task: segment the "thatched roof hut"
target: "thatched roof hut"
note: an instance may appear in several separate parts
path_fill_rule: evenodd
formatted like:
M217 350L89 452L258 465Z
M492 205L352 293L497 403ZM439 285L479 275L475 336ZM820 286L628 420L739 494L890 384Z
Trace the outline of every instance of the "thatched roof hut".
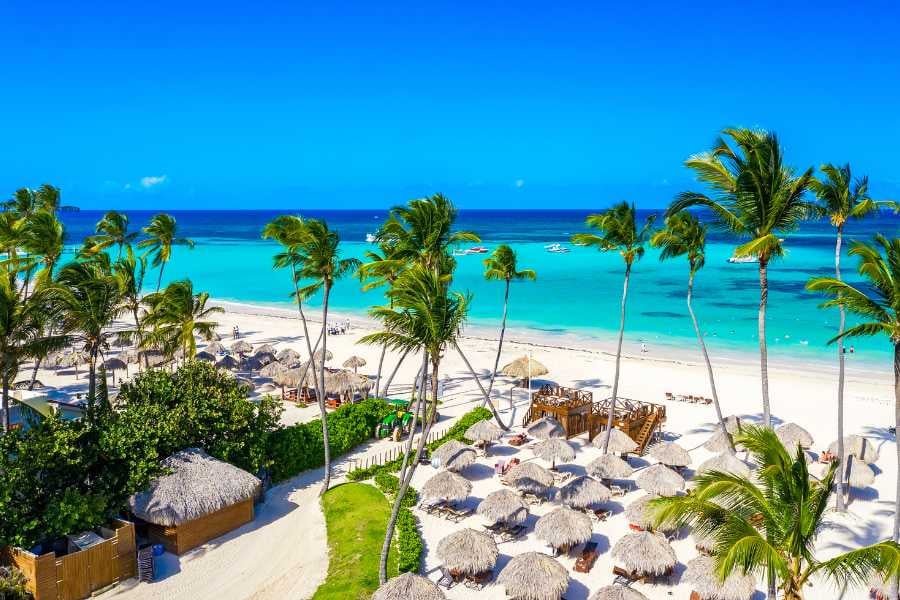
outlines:
M285 371L278 372L272 377L274 382L279 385L290 387L297 387L304 385L311 387L316 387L316 374L312 368L306 369L301 365L300 367L289 369Z
M595 447L602 448L608 436L610 439L607 451L613 453L622 454L637 451L638 445L628 434L618 429L614 428L608 431L605 431L595 437L592 442Z
M852 435L844 437L844 452L849 455L855 456L868 464L873 464L878 461L879 455L878 450L872 442L867 438L857 435ZM838 457L838 442L836 440L828 446L828 452Z
M731 454L726 452L715 456L703 462L697 469L697 473L703 473L709 471L717 471L734 474L743 477L748 477L750 474L750 469L748 465Z
M538 439L548 439L552 437L565 437L565 431L560 423L552 417L544 417L532 423L526 427L527 434Z
M452 502L461 501L468 497L471 491L472 485L470 482L458 474L451 471L439 471L428 480L423 486L420 492L422 497L426 499L451 501Z
M795 452L798 445L802 448L806 449L812 447L814 442L810 433L806 430L795 423L789 422L778 427L775 432L784 447L792 454Z
M289 368L298 365L302 360L300 354L291 348L286 348L276 353L276 360Z
M511 490L507 489L501 489L491 493L480 502L476 510L477 513L492 523L518 524L524 522L528 514L528 507L520 496Z
M549 370L541 363L527 356L522 356L509 363L502 368L501 373L506 376L518 379L524 379L538 377L548 374Z
M224 345L217 341L206 344L205 351L213 355L226 352L226 349Z
M267 343L257 347L254 351L254 355L257 356L261 354L272 354L274 358L274 356L277 352L276 348L272 345Z
M465 437L470 440L477 441L486 441L490 442L498 440L502 435L502 430L491 420L482 420L477 422L468 428L465 433Z
M507 478L513 487L519 490L539 494L543 494L554 484L554 478L551 472L537 464L533 462L525 462L516 465L509 471Z
M544 554L536 552L527 552L513 557L498 577L498 582L505 587L507 596L517 600L558 600L568 590L569 580L569 574L567 569L556 560Z
M668 466L684 467L691 464L691 459L689 453L682 447L678 444L673 442L662 441L651 446L648 452L650 456L657 459L661 463Z
M873 484L875 479L875 474L871 467L865 462L855 456L850 455L845 467L838 468L845 468L845 475L848 482L851 487L860 488L864 488Z
M476 458L476 453L474 449L456 440L449 440L440 446L432 452L432 457L437 459L442 467L448 470L458 472L475 462Z
M614 545L612 551L612 556L620 562L626 570L646 575L662 575L674 567L677 562L676 554L667 540L660 534L645 531L627 534Z
M630 524L633 524L642 528L649 528L653 526L653 521L648 505L649 501L659 497L658 495L652 494L647 494L632 502L626 507L625 512L626 518Z
M589 474L600 479L620 479L630 477L633 473L633 468L625 461L619 457L613 454L604 454L593 460L587 465L586 469Z
M644 470L636 479L637 486L651 493L666 496L670 496L674 495L685 488L685 480L681 475L662 464L655 464Z
M700 556L690 561L683 576L683 580L691 584L694 591L700 596L701 600L747 600L755 593L756 581L752 574L744 575L738 571L731 572L725 580L721 581L715 571L714 558L706 556Z
M214 364L216 367L231 370L237 369L240 365L240 362L231 355L227 355Z
M718 426L715 432L703 445L703 447L711 452L718 453L724 453L730 451L733 440L730 435L723 432Z
M499 552L494 538L485 532L467 528L452 533L440 540L437 546L437 556L444 567L461 574L474 575L490 571L494 568Z
M537 537L555 548L567 548L588 541L592 534L592 525L590 517L586 514L567 507L560 507L539 518L535 526L535 532Z
M259 370L259 375L263 377L273 378L277 376L278 374L286 372L288 369L286 366L279 362L273 362L264 366Z
M248 354L253 350L252 345L247 342L243 340L241 340L234 343L230 346L231 351L240 354Z
M316 362L325 362L329 361L333 359L333 353L329 350L324 350L320 349L313 353L313 357Z
M369 384L368 379L353 372L348 370L340 370L335 372L326 372L325 388L327 393L333 393L342 394L348 392L364 389L369 389Z
M649 600L647 597L638 591L631 588L619 585L610 585L599 588L588 600Z
M566 462L573 460L575 457L575 449L565 439L559 438L549 438L537 444L534 448L534 454L538 457L554 465L557 461Z
M198 351L194 358L197 360L215 363L216 359L215 355L210 353L206 351Z
M558 500L565 505L577 508L585 508L600 503L608 501L611 495L610 490L600 482L587 476L579 476L569 482L560 488L558 492Z
M417 574L407 572L390 579L378 588L372 596L372 600L446 600L446 596L436 584L428 579Z

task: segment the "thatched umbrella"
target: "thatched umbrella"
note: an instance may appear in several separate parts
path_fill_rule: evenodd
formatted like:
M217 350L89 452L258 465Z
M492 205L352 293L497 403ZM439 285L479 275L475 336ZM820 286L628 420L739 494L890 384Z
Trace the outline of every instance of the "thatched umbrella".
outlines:
M659 576L664 574L673 568L677 562L676 554L667 540L661 534L646 531L627 534L613 546L612 556L622 563L627 571L645 575Z
M490 442L498 440L502 435L502 430L492 420L482 420L477 422L468 428L465 433L466 439L475 441Z
M498 582L506 588L506 595L517 600L559 600L569 587L569 574L567 569L557 561L543 553L533 552L527 552L513 557L499 575Z
M704 448L715 453L722 453L730 451L732 441L729 436L722 432L721 428L717 428L715 432L703 445Z
M378 588L372 596L372 600L446 600L446 596L436 584L428 579L417 574L407 572L390 579Z
M714 553L716 546L716 541L714 537L710 536L702 536L695 532L691 533L697 550L703 553L710 554Z
M692 588L699 596L701 600L747 600L754 594L756 586L756 580L751 574L745 575L736 569L726 577L724 581L720 580L716 572L714 558L707 556L700 556L690 561L683 576L683 580L691 584Z
M78 366L89 362L89 356L86 352L75 350L71 348L64 350L57 356L56 361L57 366L68 367L74 367L76 378L78 377Z
M592 595L588 600L649 600L645 595L631 588L619 585L609 585L601 588Z
M854 456L869 464L874 464L879 459L879 452L872 442L867 438L857 435L844 436L844 452L848 455ZM828 448L828 452L837 457L838 455L838 443L836 439Z
M270 344L264 344L254 349L254 355L267 354L271 354L274 356L277 352L276 348Z
M230 355L227 355L214 364L216 367L231 370L237 369L240 365L239 361Z
M366 365L367 364L366 360L359 356L353 355L342 363L343 368L352 369L354 373L357 373L357 369Z
M288 369L286 366L279 362L273 362L267 365L266 365L259 370L259 375L263 377L273 378L280 373L286 372Z
M240 468L211 457L198 448L189 448L176 453L162 461L161 465L167 473L153 481L146 490L135 494L128 501L131 511L142 520L159 525L171 527L202 517L255 496L260 489L260 480Z
M107 359L103 363L103 365L107 371L112 371L112 380L114 386L115 384L115 370L127 370L127 363L121 359L116 357Z
M751 474L748 465L731 454L726 452L715 456L703 462L697 469L697 473L703 473L709 471L719 471L725 473L729 473L743 477L747 477Z
M534 448L534 455L548 462L555 468L555 461L568 462L575 458L575 450L567 441L561 438L549 438L537 444Z
M527 379L537 377L548 374L549 370L541 363L526 355L523 355L501 368L501 373L506 376L518 379Z
M723 419L725 424L726 431L730 434L734 435L740 431L742 424L742 420L739 416L735 415L729 415Z
M845 477L850 486L856 488L864 488L873 484L875 479L875 474L871 467L865 462L855 456L851 455L846 464Z
M139 353L139 362L147 364L151 367L156 367L165 363L169 362L170 358L158 350L144 350Z
M268 352L257 352L253 354L252 360L256 361L262 366L264 366L276 362L276 358L274 353Z
M619 479L630 477L633 473L633 468L625 461L621 458L613 454L603 454L589 463L586 468L587 472L593 476L604 480Z
M671 496L684 489L685 485L685 480L681 475L662 464L656 464L647 468L637 477L636 482L637 486L651 493L666 496Z
M519 490L539 494L545 493L554 484L554 477L548 470L533 462L525 462L516 465L510 470L507 476L512 485Z
M195 355L195 359L198 360L208 362L216 362L216 356L206 351L200 351Z
M632 502L626 507L625 512L626 517L629 523L645 529L652 527L653 523L649 509L648 502L660 496L653 494L647 494Z
M535 526L535 533L537 537L555 548L568 548L587 541L592 537L592 525L590 517L586 514L568 507L560 507L539 518Z
M243 364L246 369L251 372L261 370L264 365L268 364L260 360L258 356L254 355L244 360Z
M595 447L602 448L608 436L610 439L607 451L612 453L623 454L637 451L638 445L629 435L618 429L614 428L611 430L605 431L595 437L592 442Z
M205 346L205 351L213 354L217 354L226 352L225 346L219 342L215 341Z
M673 442L661 441L650 447L648 454L663 464L669 466L684 467L691 464L691 459L689 453L681 446Z
M333 359L333 354L330 350L326 350L318 349L313 355L314 360L317 362L325 362L329 361Z
M559 501L565 505L577 508L584 508L610 500L611 493L609 489L600 482L587 476L579 476L569 482L560 488L558 494Z
M547 439L553 437L561 437L565 436L565 432L560 423L551 417L544 417L532 423L526 427L527 434L533 437L541 439Z
M442 467L448 470L459 472L476 461L476 453L474 449L456 440L450 440L440 446L432 452L432 457L437 459Z
M812 447L814 442L810 433L806 430L795 423L789 422L778 427L775 432L784 447L792 454L794 454L798 445L804 449Z
M251 344L244 340L241 340L234 343L230 346L231 351L235 353L242 354L249 354L253 349Z
M437 549L437 556L444 567L456 573L467 575L476 575L490 571L494 568L499 552L494 537L485 532L467 528L447 535L438 542Z
M476 513L493 523L519 524L525 521L529 511L523 499L510 489L501 489L490 493L479 503Z
M293 367L301 363L302 361L300 354L291 348L287 348L278 352L275 359L288 367Z
M467 480L456 473L449 471L440 471L427 480L421 489L420 494L424 499L454 502L462 501L467 498L472 488L472 484Z

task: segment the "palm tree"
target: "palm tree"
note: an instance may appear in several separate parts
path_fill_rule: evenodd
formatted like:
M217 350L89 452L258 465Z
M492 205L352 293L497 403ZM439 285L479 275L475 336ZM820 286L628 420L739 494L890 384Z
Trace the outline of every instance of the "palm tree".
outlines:
M841 280L841 269L840 265L843 231L846 222L850 219L859 219L876 212L884 206L897 209L898 205L892 201L875 201L868 195L868 177L853 179L850 165L836 166L832 164L825 164L819 167L825 178L812 180L811 187L819 200L822 209L836 230L835 257L835 278ZM846 324L845 308L839 304L839 335L837 341L837 349L839 369L838 378L838 455L843 457L843 403L845 372L845 360L842 335ZM842 473L837 478L836 504L838 510L844 510L844 477Z
M620 323L612 393L607 424L607 429L611 430L613 426L614 412L617 399L621 356L625 325L627 293L631 271L634 263L644 256L645 245L650 237L655 215L650 215L642 226L638 229L636 209L633 204L622 202L601 213L588 216L586 222L588 227L598 230L598 234L589 233L572 235L573 243L595 247L601 252L618 251L625 264L624 280L620 314ZM607 436L602 451L607 452L610 436Z
M17 283L16 278L20 268L20 262L18 256L18 250L22 242L23 235L26 219L25 217L21 217L11 210L6 210L0 214L0 252L5 253L7 257L2 263L2 267L7 271L8 278L12 287L16 287Z
M717 575L722 579L734 572L755 573L765 576L771 584L777 584L786 600L802 600L805 588L813 577L822 575L837 583L864 586L871 576L895 577L900 571L900 545L893 541L885 541L837 555L827 560L818 560L813 552L817 536L826 524L826 512L837 465L833 463L820 481L809 475L805 456L801 448L791 457L773 431L767 427L745 426L735 440L747 449L757 468L753 479L713 470L696 476L692 492L686 496L666 497L650 501L656 526L690 526L694 534L711 539Z
M137 247L147 249L145 253L152 256L152 266L159 269L156 291L159 292L164 268L171 257L172 247L177 246L185 246L192 250L195 242L186 238L177 237L177 226L174 217L164 213L153 216L150 222L142 231L149 237L138 242Z
M502 350L507 320L509 294L511 282L525 280L532 281L536 280L536 272L531 269L518 270L516 254L511 247L505 244L500 244L494 251L491 256L483 261L485 268L484 276L487 281L505 281L503 314L497 352L487 391L489 397L491 394Z
M879 233L872 244L857 242L851 244L849 255L859 257L858 272L866 281L867 287L861 288L847 283L838 278L819 277L811 279L806 286L808 290L821 293L831 297L821 305L827 307L840 306L861 318L862 322L844 330L828 342L833 343L845 337L872 336L883 336L893 345L893 365L895 389L895 427L900 428L900 237L889 240ZM900 542L900 477L898 477L893 539ZM898 466L898 475L900 475L900 444L897 444ZM845 457L839 452L839 460L843 461Z
M41 269L37 276L48 283L52 278L53 272L63 252L65 240L65 234L63 225L55 214L40 209L25 219L22 231L21 248L31 256L20 266L26 272L25 286L26 294L29 286L30 275L39 265Z
M142 345L161 349L171 357L180 348L186 361L196 355L196 334L208 341L214 339L217 322L209 320L212 315L225 312L222 308L217 306L207 307L209 296L207 292L194 293L192 282L187 279L171 283L161 292L143 298L149 309L144 320L145 324L154 329L144 337Z
M299 280L308 280L312 282L297 290L298 298L307 299L322 290L322 324L321 335L323 356L327 351L327 333L329 300L331 291L335 282L348 275L359 266L360 260L353 258L341 258L339 251L340 238L337 232L329 229L325 220L309 219L304 222L304 232L294 249L296 253L297 269L296 275ZM325 405L325 360L319 363L319 382L317 394L323 429L323 440L325 452L325 480L320 495L329 489L331 468Z
M117 260L121 258L123 249L131 244L137 237L138 233L128 231L129 220L127 215L114 210L107 212L95 227L96 234L85 239L83 253L88 256L101 252L113 246L117 246Z
M692 306L693 288L695 275L705 265L705 244L707 229L696 217L686 212L681 212L670 215L665 221L665 227L652 235L650 242L653 247L661 248L660 259L662 261L682 256L688 257L689 273L686 298L687 307L706 366L714 405L721 430L726 439L731 439L726 428L717 393L714 374L702 333Z
M379 573L380 581L385 582L387 558L402 500L408 488L437 414L439 370L442 357L448 347L456 344L456 339L466 320L470 297L460 293L447 291L447 277L424 265L414 264L400 274L387 294L392 305L373 308L369 313L382 323L383 330L363 337L360 342L387 346L393 350L407 352L423 349L430 366L431 402L426 404L419 393L413 423L417 422L421 411L423 427L415 454L410 462L413 434L409 434L400 473L400 487L394 501L382 549Z
M676 197L667 214L672 214L693 206L704 207L712 211L716 223L737 236L749 240L736 248L735 255L758 258L760 293L758 317L762 397L765 426L771 426L765 325L768 294L768 266L771 261L785 255L781 235L797 228L801 221L818 213L816 206L803 198L813 179L813 169L809 168L797 177L792 168L784 164L782 149L775 133L748 129L724 129L723 134L729 138L734 148L721 137L712 150L690 157L685 164L696 173L698 180L710 186L712 197L696 192L683 192Z
M68 263L59 272L57 282L48 286L48 292L56 309L62 331L81 345L89 357L89 413L93 414L96 395L96 371L97 359L101 352L109 347L109 338L115 334L110 327L123 310L121 281L111 273L108 260L99 260L99 258L86 261Z
M49 184L43 184L37 189L21 188L15 192L13 197L2 204L3 210L11 212L22 219L42 210L53 214L58 210L60 203L60 189Z

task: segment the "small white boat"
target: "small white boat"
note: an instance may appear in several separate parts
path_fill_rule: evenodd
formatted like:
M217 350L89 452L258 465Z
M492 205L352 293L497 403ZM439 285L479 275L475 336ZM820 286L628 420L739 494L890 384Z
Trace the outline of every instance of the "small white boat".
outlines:
M366 237L366 242L370 243L374 243L378 240L377 239L375 235L367 232Z
M566 253L571 252L569 248L565 247L558 243L555 243L544 247L548 252L555 253Z
M733 256L727 259L727 263L735 264L758 263L758 258L754 256L746 255L742 256Z

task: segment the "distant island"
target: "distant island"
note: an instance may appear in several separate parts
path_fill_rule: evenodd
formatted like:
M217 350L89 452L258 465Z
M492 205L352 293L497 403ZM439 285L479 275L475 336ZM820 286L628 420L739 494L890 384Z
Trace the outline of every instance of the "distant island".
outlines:
M70 205L63 205L58 209L62 212L80 212L80 208L76 206Z

